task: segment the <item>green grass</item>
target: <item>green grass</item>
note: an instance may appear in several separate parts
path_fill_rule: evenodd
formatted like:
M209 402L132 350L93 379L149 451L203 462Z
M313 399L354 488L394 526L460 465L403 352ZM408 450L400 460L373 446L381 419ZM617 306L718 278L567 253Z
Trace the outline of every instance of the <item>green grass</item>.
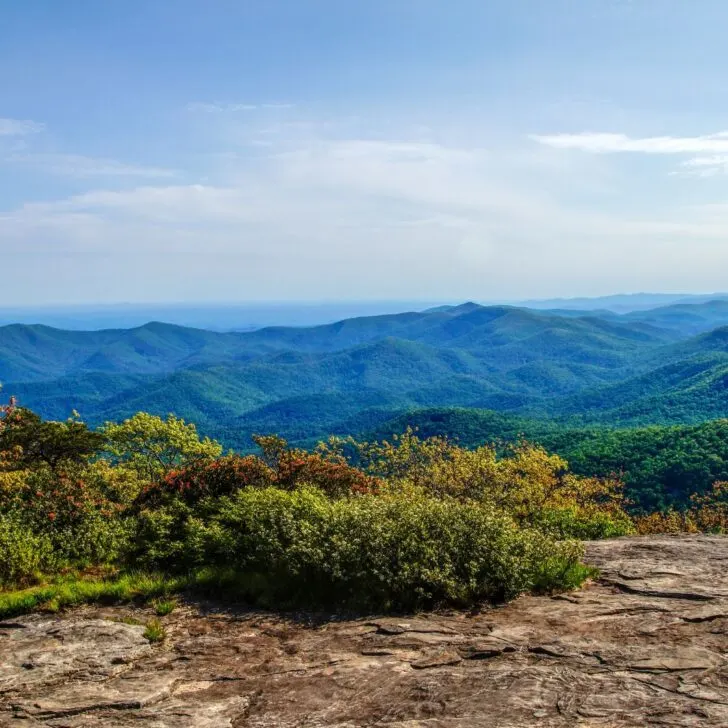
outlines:
M115 605L132 603L151 604L157 616L167 616L177 607L178 602L174 595L188 590L211 598L224 596L228 600L243 600L250 590L249 579L229 569L204 568L186 576L169 576L157 573L134 572L106 578L87 578L77 575L57 577L42 585L20 589L0 589L0 620L37 611L56 613L62 609L87 604ZM131 624L142 624L137 619L130 617L121 620Z
M153 606L155 610L155 614L158 616L166 616L173 612L177 605L176 600L172 599L161 599L163 600L158 600L153 603Z
M21 590L0 592L0 619L40 610L54 612L64 608L87 604L114 604L134 602L148 602L154 599L166 598L187 588L189 581L186 577L170 577L158 574L130 573L111 578L97 579L86 579L76 576L59 578L49 583Z

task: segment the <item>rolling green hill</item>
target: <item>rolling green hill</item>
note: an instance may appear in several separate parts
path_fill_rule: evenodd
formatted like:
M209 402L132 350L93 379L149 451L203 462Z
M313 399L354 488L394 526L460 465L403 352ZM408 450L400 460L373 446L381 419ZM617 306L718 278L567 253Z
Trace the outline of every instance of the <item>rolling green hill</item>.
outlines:
M62 418L75 409L92 424L128 416L141 409L160 414L172 412L198 423L202 430L237 448L246 447L252 432L275 431L296 441L367 430L400 413L418 408L455 406L493 410L556 423L611 425L697 422L728 413L728 301L709 301L628 313L531 310L507 306L482 307L472 303L419 312L357 318L310 328L273 327L245 333L220 333L153 322L133 329L84 332L18 325L0 327L0 381L24 403L48 417Z

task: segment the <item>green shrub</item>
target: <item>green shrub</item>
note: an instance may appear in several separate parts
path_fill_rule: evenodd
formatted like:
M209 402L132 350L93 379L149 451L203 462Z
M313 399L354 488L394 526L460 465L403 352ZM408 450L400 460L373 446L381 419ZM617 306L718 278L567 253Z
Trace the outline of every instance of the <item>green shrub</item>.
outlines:
M0 585L15 584L21 584L33 581L37 575L43 572L52 570L57 566L58 558L52 542L46 535L33 533L26 525L15 516L0 514Z
M476 502L503 510L513 517L521 526L540 528L551 521L551 531L562 537L584 537L583 533L624 529L631 520L624 507L623 484L616 478L578 477L569 472L568 462L538 446L523 441L504 448L487 445L468 450L443 437L421 439L410 429L390 442L358 443L350 440L349 445L357 451L361 464L370 472L386 478L389 489L414 486L437 498L447 497ZM560 525L556 523L559 513L563 514Z
M581 564L581 546L568 538L591 539L631 533L620 481L572 476L565 461L525 442L502 451L487 446L468 451L443 438L420 440L411 431L390 443L358 444L333 440L311 452L290 447L278 437L257 437L260 456L219 456L221 446L199 438L194 428L175 418L164 420L141 414L120 426L106 425L107 451L94 461L87 430L74 424L42 429L40 420L0 455L0 585L24 585L71 573L48 586L1 595L0 610L54 609L89 601L126 601L143 596L161 617L172 612L175 602L169 597L181 588L208 589L269 607L300 606L378 610L409 609L505 600L527 591L546 591L577 587L591 572ZM100 567L161 570L162 576L125 575L95 584L84 579L87 565L97 577ZM52 433L60 456L46 457L45 433ZM354 467L344 453L353 447L361 467ZM708 509L713 524L728 508ZM13 418L16 408L5 408Z
M583 540L594 540L618 537L632 534L635 530L632 519L623 512L619 511L610 512L600 511L585 512L573 507L543 510L535 526L556 538L569 538Z
M143 509L134 520L135 532L129 556L130 563L138 564L146 568L151 566L165 568L183 570L204 564L204 554L190 551L191 542L190 531L194 526L194 512L191 506L179 500L174 500L163 507Z
M206 497L216 497L229 495L241 488L250 487L264 487L274 484L275 474L259 457L249 455L244 457L229 455L210 461L203 461L192 464L185 468L171 470L160 480L151 482L142 492L138 499L138 505L145 507L155 507L178 499L189 504L194 504Z
M201 438L198 434L195 426L171 414L165 419L143 412L139 412L121 423L107 423L101 428L100 433L105 441L105 454L112 464L135 471L139 477L149 482L158 481L173 469L186 467L194 463L213 460L222 454L222 445L208 438Z
M501 601L533 588L556 589L571 585L582 549L571 541L559 543L534 530L521 530L509 516L476 503L430 498L414 493L362 496L333 500L314 488L304 488L290 492L271 488L240 491L229 498L218 499L216 512L208 508L204 518L188 512L183 522L178 511L147 513L147 527L139 536L140 549L147 553L150 566L182 567L214 566L231 568L245 579L247 599L266 606L294 605L329 606L375 609L410 609L442 604L469 605L482 600ZM169 525L175 522L178 531L171 535Z
M129 524L122 511L123 506L108 497L108 483L104 477L105 469L72 464L56 469L45 466L26 472L21 483L0 493L0 513L8 514L29 535L51 544L56 563L66 565L103 564L118 560L127 548Z
M314 485L331 497L344 497L353 493L376 493L383 484L380 480L350 465L340 452L322 444L315 453L288 447L286 441L276 437L256 437L256 441L262 449L262 457L229 455L212 460L201 460L182 468L170 470L162 477L149 483L143 490L138 499L139 507L156 507L177 499L193 506L204 498L231 495L238 490L251 487L261 488L273 486L285 490L293 490L302 485Z

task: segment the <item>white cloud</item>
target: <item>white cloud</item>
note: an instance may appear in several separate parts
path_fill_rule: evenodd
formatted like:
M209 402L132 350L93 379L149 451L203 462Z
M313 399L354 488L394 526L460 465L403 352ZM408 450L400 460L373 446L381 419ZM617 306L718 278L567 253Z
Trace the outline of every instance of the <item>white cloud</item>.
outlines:
M541 144L560 149L572 149L599 154L612 153L681 154L698 154L728 152L728 131L711 135L691 137L680 137L668 136L633 138L624 134L584 132L577 134L531 135L531 139Z
M64 268L65 284L84 290L84 280L113 271L120 279L103 292L108 301L147 293L149 284L161 299L176 296L177 286L188 300L204 298L407 297L495 298L552 295L571 280L592 291L598 278L604 292L634 279L636 287L668 288L677 269L686 275L684 285L718 275L728 262L723 242L728 236L728 210L680 206L660 199L651 207L646 197L630 209L602 204L616 191L632 201L636 198L618 177L600 178L598 160L590 156L571 158L548 148L509 148L492 142L489 149L460 139L460 144L403 136L391 139L349 135L350 126L284 129L270 136L272 148L250 154L248 144L260 130L239 124L241 139L206 160L205 184L136 184L128 189L99 188L52 202L30 203L0 215L0 243L4 257L43 254L79 262L79 271ZM687 240L692 244L689 265L675 263ZM195 279L194 289L185 293L181 279Z
M561 245L587 237L682 236L709 238L726 235L726 224L714 214L708 219L691 214L690 219L646 218L631 219L569 206L548 193L547 177L561 174L547 165L524 170L527 176L542 175L534 180L521 179L515 184L506 179L507 159L481 149L451 147L435 143L351 139L347 140L319 140L266 158L264 166L252 170L241 160L242 168L225 184L140 186L125 190L94 190L56 202L28 204L0 218L0 222L29 229L39 225L51 228L60 220L65 230L79 220L121 229L126 225L148 226L147 233L138 238L139 245L148 249L160 235L160 225L179 231L185 229L200 244L211 229L223 234L220 245L236 247L254 227L261 239L302 238L315 239L322 249L333 243L348 249L374 234L410 229L421 237L424 248L433 232L440 241L444 230L453 241L466 239L476 261L482 257L473 243L479 239L488 250L490 240L506 237L528 248L545 239L560 239ZM348 238L341 238L341 229L346 229Z
M173 170L157 167L129 164L112 159L102 158L96 158L72 154L31 153L27 154L13 154L4 159L8 162L22 164L34 167L48 173L66 176L83 178L92 177L125 177L148 178L165 178L174 177L177 173Z
M380 262L398 267L405 255L417 267L452 265L456 259L471 259L473 273L490 254L492 238L512 220L523 220L524 209L542 221L552 213L546 201L528 190L516 191L492 178L498 175L493 160L483 150L453 147L434 143L354 139L346 140L316 140L260 159L260 165L251 169L245 159L225 184L147 186L124 190L95 190L51 203L30 203L0 217L0 235L20 246L35 239L56 240L58 246L72 250L104 250L113 255L122 237L124 254L133 250L145 255L181 249L240 255L242 261L254 252L258 258L265 252L267 264L277 269L276 256L295 260L302 272L328 259L321 271L342 265L370 268ZM256 286L269 274L264 266L258 268ZM363 281L358 295L366 294Z
M680 163L679 170L670 174L704 177L709 177L728 172L728 132L723 131L714 134L690 137L664 136L648 137L630 137L624 134L586 132L575 134L531 135L531 139L543 145L557 149L576 150L594 154L604 154L627 153L651 155L698 155Z
M31 134L40 132L45 128L45 124L29 120L20 120L5 118L0 118L0 136L18 136Z
M728 155L712 155L695 157L682 162L680 171L673 173L683 175L706 178L728 173Z
M683 162L681 166L690 167L709 167L728 164L728 155L713 155L715 156L703 157L696 157Z

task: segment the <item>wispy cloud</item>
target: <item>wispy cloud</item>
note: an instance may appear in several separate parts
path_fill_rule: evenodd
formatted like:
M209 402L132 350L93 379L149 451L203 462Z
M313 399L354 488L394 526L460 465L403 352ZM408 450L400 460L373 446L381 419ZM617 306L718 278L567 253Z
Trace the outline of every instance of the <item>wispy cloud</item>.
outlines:
M42 238L73 250L113 250L123 238L125 252L133 244L147 255L188 245L189 249L260 258L265 248L267 258L250 264L264 281L276 256L290 257L301 270L319 276L320 260L332 258L325 270L370 268L375 260L388 261L392 274L392 291L397 290L395 273L402 258L412 256L426 266L444 267L454 256L473 261L472 270L490 256L491 242L514 221L527 227L536 224L524 217L524 209L544 227L554 211L537 192L513 189L498 177L497 161L482 149L441 144L390 140L316 138L294 144L283 152L262 156L253 167L245 160L229 159L225 165L237 165L223 178L217 175L204 185L141 186L126 190L98 189L54 202L28 204L0 216L0 232L10 242ZM462 266L456 265L458 277L463 275ZM364 281L357 292L366 294Z
M701 177L710 177L719 174L724 174L728 173L728 155L713 155L711 156L700 156L689 159L681 163L681 169L679 173L689 175Z
M719 277L728 227L728 211L659 203L616 209L613 195L633 195L611 176L599 180L601 163L592 155L564 155L547 146L485 144L485 136L447 136L401 128L390 134L366 123L270 124L267 118L248 117L230 124L240 135L223 134L225 153L208 156L201 163L204 185L144 178L171 176L169 171L71 155L34 155L35 162L60 173L97 178L86 192L51 201L28 203L0 213L0 235L5 251L19 255L37 247L64 260L79 256L96 270L141 275L131 264L143 258L148 281L184 278L184 271L203 269L215 284L209 295L236 297L243 286L248 296L302 295L313 286L319 295L329 297L421 295L432 281L455 297L515 296L512 280L523 294L545 293L573 275L591 283L623 271L625 256L630 256L629 274L637 285L665 285L674 279ZM684 152L684 170L703 170L724 161L726 154ZM263 126L276 126L263 147L251 155L249 145ZM125 295L121 285L100 292L111 299ZM682 262L685 240L691 243L690 262ZM127 183L103 179L106 174L127 176ZM640 242L641 256L634 257L635 240Z
M596 210L578 209L560 200L555 192L561 176L570 172L536 161L515 180L508 181L509 157L476 147L458 147L429 142L359 139L319 139L261 158L262 166L250 169L243 159L239 170L224 181L218 178L203 185L138 186L125 190L97 189L56 202L28 204L0 218L8 232L13 225L25 229L41 226L69 230L79 222L121 231L128 225L149 225L148 230L136 238L147 251L161 241L161 226L193 237L215 231L221 249L238 249L247 229L274 248L283 240L305 238L316 242L309 251L334 245L345 255L355 256L353 248L369 249L382 231L395 231L400 243L403 229L411 228L428 255L437 257L443 244L452 246L477 263L488 258L491 243L499 244L501 256L535 255L545 236L580 244L585 236L620 239L634 236L718 238L728 233L725 221L695 215L689 220L659 218L625 219ZM389 234L377 239L386 247L393 244ZM347 230L346 244L340 239L343 228Z
M51 174L80 178L101 177L171 178L178 174L173 170L158 167L130 164L107 158L97 158L72 154L29 153L27 154L13 154L5 158L6 162L28 165Z
M265 103L257 104L241 103L199 102L192 102L186 105L187 110L191 112L217 114L228 112L255 111L256 110L281 110L294 108L294 104L286 103Z
M595 154L606 154L625 153L655 155L698 155L680 163L678 171L671 173L705 177L728 172L728 132L723 131L714 134L697 136L673 136L631 137L625 134L611 133L584 132L576 134L530 135L531 140L556 149L575 150Z
M0 136L21 136L40 132L45 128L45 124L29 120L19 120L7 118L0 118Z
M710 135L689 137L662 136L633 138L623 134L586 132L575 134L531 135L531 139L541 144L560 149L573 149L593 153L634 153L657 154L698 154L728 152L728 131Z

